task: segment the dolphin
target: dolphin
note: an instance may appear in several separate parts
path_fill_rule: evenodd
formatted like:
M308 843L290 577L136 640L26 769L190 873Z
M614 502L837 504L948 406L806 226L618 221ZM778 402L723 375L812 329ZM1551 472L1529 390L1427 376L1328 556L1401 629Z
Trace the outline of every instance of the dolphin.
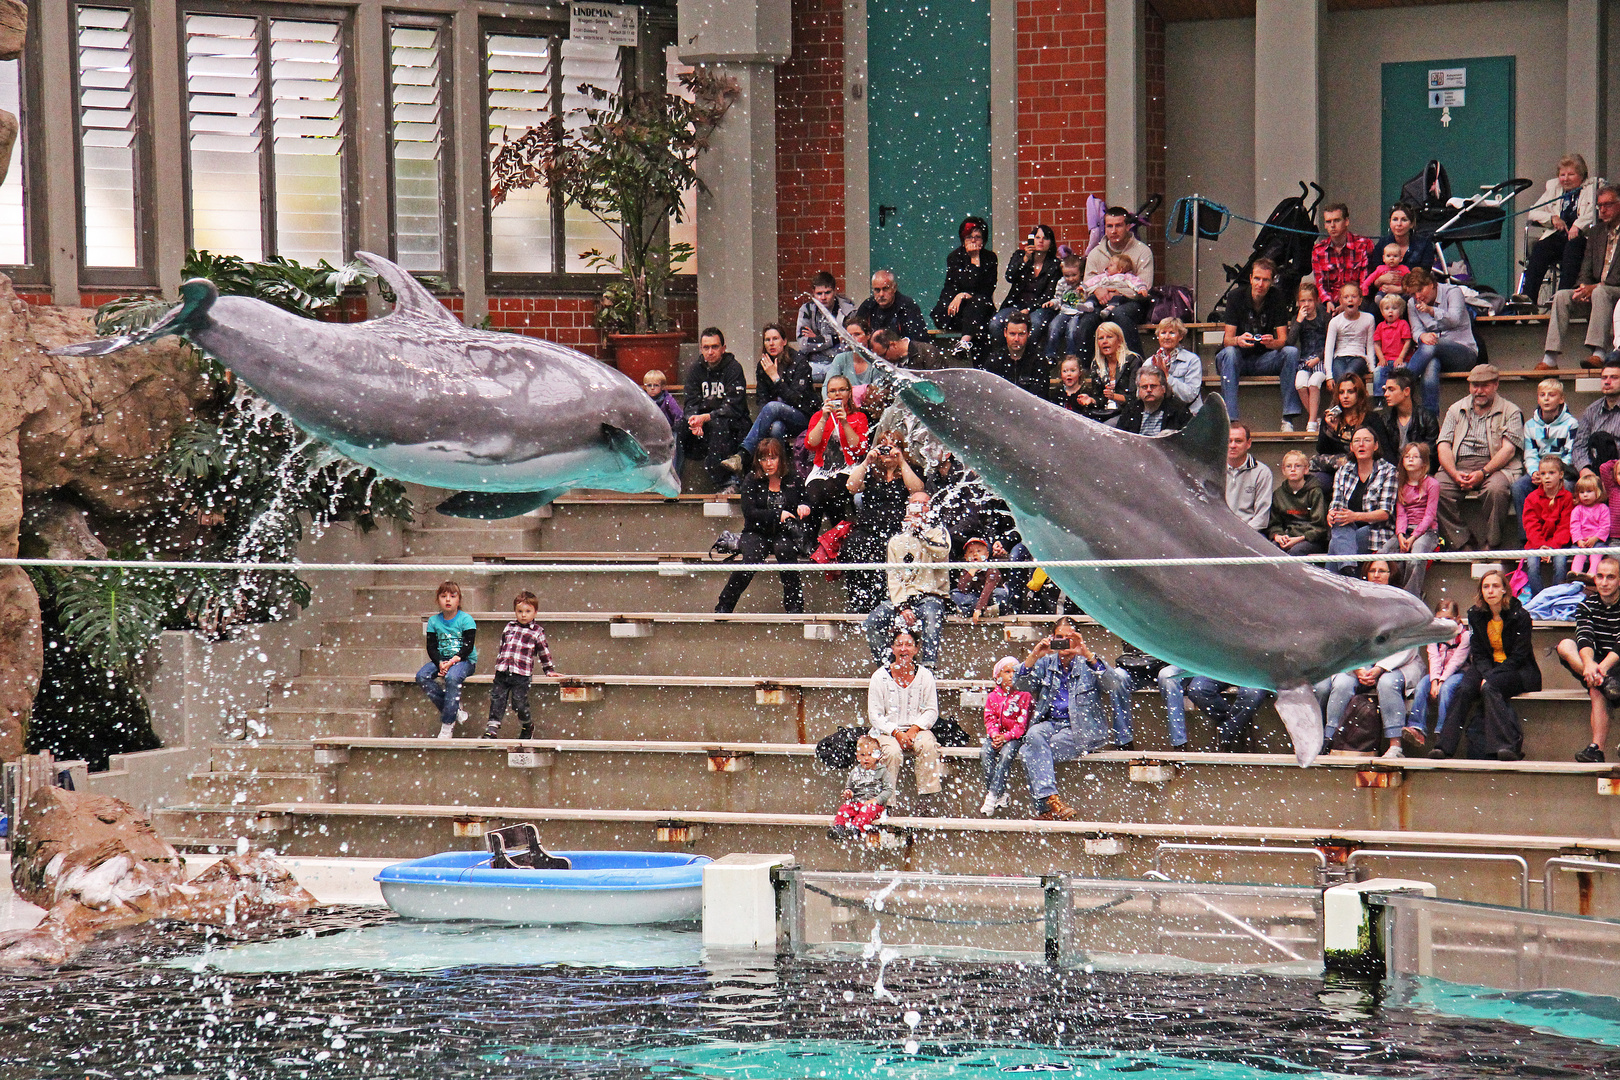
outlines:
M182 334L216 358L304 429L387 477L460 491L436 509L453 517L508 518L544 506L571 487L677 495L681 486L673 468L674 436L665 417L639 386L615 369L570 348L536 338L467 328L411 275L388 260L364 251L356 254L388 283L396 298L393 312L361 324L334 324L303 318L252 298L219 295L212 281L193 279L181 284L181 303L146 331L59 348L56 354L99 355L169 334Z
M994 374L976 369L947 369L901 379L899 396L929 430L978 473L983 482L1012 507L1028 548L1042 561L1278 555L1278 550L1228 508L1224 497L1229 420L1222 399L1212 395L1185 430L1153 437L1121 432L1042 400ZM1419 599L1401 590L1328 573L1302 561L1269 565L1079 568L1048 567L1046 573L1091 616L1134 646L1192 672L1237 685L1272 690L1302 767L1321 751L1324 727L1313 683L1406 649L1454 636L1455 623L1434 618Z

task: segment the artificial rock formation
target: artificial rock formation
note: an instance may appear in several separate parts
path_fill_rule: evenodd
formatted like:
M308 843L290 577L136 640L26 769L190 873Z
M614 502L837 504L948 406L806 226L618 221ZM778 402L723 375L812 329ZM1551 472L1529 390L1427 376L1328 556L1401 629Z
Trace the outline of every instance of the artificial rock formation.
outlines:
M129 804L116 799L45 786L34 791L22 813L12 857L12 885L20 897L49 910L35 929L0 934L0 967L63 963L100 933L157 919L192 922L241 930L268 918L307 912L317 902L276 859L260 855L228 856L187 883L184 861Z
M158 466L173 434L193 419L195 408L212 394L212 386L179 340L172 337L105 357L54 357L45 350L96 337L93 310L27 304L17 297L8 278L0 274L0 558L17 555L25 501L66 496L93 514L122 515L153 509L165 495L165 481ZM26 575L16 568L0 568L0 760L15 760L22 752L22 725L37 689L42 663L38 599ZM5 1L0 0L0 49L4 49Z

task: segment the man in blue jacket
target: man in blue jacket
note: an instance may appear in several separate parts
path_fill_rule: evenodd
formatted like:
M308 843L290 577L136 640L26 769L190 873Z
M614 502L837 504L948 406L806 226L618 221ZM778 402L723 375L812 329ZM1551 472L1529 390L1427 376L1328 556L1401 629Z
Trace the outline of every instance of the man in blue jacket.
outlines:
M1055 762L1072 760L1107 746L1111 734L1101 692L1113 692L1119 684L1119 673L1107 667L1083 641L1068 617L1060 617L1049 636L1039 642L1020 665L1015 676L1019 687L1036 695L1034 711L1019 754L1030 788L1037 820L1069 820L1076 812L1056 795Z

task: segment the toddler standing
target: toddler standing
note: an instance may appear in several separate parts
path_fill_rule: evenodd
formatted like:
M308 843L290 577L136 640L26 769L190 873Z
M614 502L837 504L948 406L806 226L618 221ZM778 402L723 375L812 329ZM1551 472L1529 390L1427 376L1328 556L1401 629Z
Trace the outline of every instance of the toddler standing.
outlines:
M1597 478L1587 473L1576 482L1576 505L1571 513L1570 536L1576 548L1590 548L1609 538L1611 527L1609 508L1603 501L1602 483ZM1570 573L1592 573L1596 568L1598 557L1583 552L1573 557Z
M530 591L520 591L514 599L514 620L508 622L502 632L491 695L489 717L484 735L488 738L497 738L509 700L521 724L520 739L530 739L534 733L528 698L534 667L537 658L546 676L555 679L562 677L554 667L543 628L534 621L537 613L537 598Z
M1008 656L998 661L992 672L997 685L987 697L984 713L986 736L982 743L981 761L987 792L980 809L981 815L990 816L999 808L1006 808L1011 803L1006 791L1008 774L1017 755L1026 731L1031 708L1032 694L1014 688L1018 662L1015 658Z
M1339 291L1339 310L1328 323L1324 354L1331 368L1329 382L1334 385L1347 374L1354 372L1364 375L1370 374L1375 362L1374 331L1376 320L1361 309L1362 293L1357 284L1347 283Z
M415 681L439 711L441 724L437 737L443 739L453 738L455 724L467 715L460 708L461 685L476 671L476 621L460 610L461 592L456 581L444 581L438 588L436 597L440 610L427 619L424 630L428 662L416 674Z
M866 831L881 817L896 794L894 782L880 759L880 743L868 734L860 738L856 745L856 763L849 771L846 788L842 793L842 801L835 813L829 835L836 839L848 838Z
M666 389L666 375L660 369L651 369L643 375L642 384L645 392L665 416L675 437L675 455L674 466L677 478L681 475L684 462L683 444L681 433L684 417L684 411L671 392Z

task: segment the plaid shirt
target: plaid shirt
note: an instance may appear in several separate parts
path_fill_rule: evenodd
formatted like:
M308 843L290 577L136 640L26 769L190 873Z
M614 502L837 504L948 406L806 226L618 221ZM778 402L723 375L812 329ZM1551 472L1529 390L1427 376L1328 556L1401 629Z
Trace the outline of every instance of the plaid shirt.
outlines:
M1343 248L1334 248L1330 239L1324 238L1316 242L1312 249L1311 258L1312 272L1323 304L1335 303L1340 288L1346 284L1360 285L1366 273L1375 240L1350 233Z
M502 633L495 670L522 676L531 676L537 656L544 671L549 675L555 671L543 628L535 621L526 626L514 620L507 623Z
M1370 528L1370 551L1379 552L1394 536L1396 501L1399 483L1395 468L1386 461L1376 460L1363 499L1363 512L1386 511L1389 516L1384 522L1372 524ZM1333 493L1330 509L1350 509L1350 500L1359 481L1356 462L1352 460L1339 468L1334 476Z

